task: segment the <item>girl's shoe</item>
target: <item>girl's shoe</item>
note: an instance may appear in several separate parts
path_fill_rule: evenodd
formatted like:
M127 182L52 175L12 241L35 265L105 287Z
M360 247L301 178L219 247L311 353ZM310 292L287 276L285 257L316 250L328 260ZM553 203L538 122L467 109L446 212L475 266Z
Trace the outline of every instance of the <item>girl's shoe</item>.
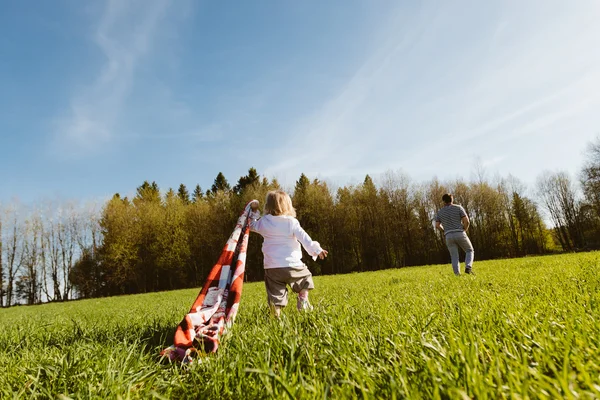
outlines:
M313 306L310 303L308 299L302 299L299 297L298 296L297 303L297 309L300 311L309 311L313 310Z

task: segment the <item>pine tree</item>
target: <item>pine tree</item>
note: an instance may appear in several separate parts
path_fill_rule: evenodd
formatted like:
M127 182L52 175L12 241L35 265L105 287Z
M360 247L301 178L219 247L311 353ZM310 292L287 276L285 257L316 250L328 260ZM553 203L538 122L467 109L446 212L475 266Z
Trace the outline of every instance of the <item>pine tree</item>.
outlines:
M250 186L259 182L259 176L255 168L251 167L249 170L247 175L239 178L238 183L234 186L233 190L236 194L240 194L246 187Z
M222 172L219 172L211 188L211 193L215 195L217 191L221 190L226 192L231 190L231 188L227 180Z
M304 194L306 190L310 184L310 182L306 175L302 172L301 175L298 181L296 181L295 190L294 192L295 194L299 192Z
M172 188L169 188L165 195L165 202L170 201L172 201L173 198L177 196ZM178 194L177 197L179 197Z
M192 202L195 203L196 203L202 199L203 199L204 195L204 194L199 184L197 184L194 190L192 197Z
M309 180L303 172L297 182L296 180L293 198L292 198L294 206L297 211L297 215L298 219L302 222L303 215L305 206L307 201L307 191L310 184Z
M139 232L136 228L134 210L127 198L121 199L118 192L103 208L99 223L103 239L102 244L98 249L98 256L101 261L98 276L104 277L101 287L97 288L97 293L101 295L112 295L136 292L135 282L136 272L135 267L138 257ZM94 279L89 277L85 278Z
M160 201L160 192L158 186L154 181L150 184L147 180L142 185L137 188L135 200L146 202L150 202L159 203Z
M382 266L386 253L385 243L382 239L382 223L384 215L381 209L381 203L378 191L371 177L367 174L363 183L359 189L357 198L360 208L359 221L360 221L358 233L361 239L362 266L369 270L374 270Z
M156 266L156 273L157 279L153 290L171 290L185 285L185 271L184 266L190 255L190 252L186 228L186 207L181 198L172 191L174 190L169 190L166 194L164 200L164 207L159 217L159 224L155 227L156 235L156 240L153 244L154 256L153 262Z
M182 183L183 184L180 184L178 191L178 196L181 200L184 205L186 205L190 204L190 196L186 186Z

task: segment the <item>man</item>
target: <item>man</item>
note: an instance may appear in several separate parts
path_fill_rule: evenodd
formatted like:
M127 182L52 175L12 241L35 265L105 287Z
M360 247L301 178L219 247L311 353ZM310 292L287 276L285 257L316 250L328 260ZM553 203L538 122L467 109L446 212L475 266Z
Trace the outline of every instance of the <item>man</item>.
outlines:
M444 233L447 246L451 256L451 262L455 275L460 275L459 254L458 247L462 248L466 252L465 263L465 271L468 275L472 273L472 265L474 257L474 249L466 233L470 223L469 219L463 207L453 203L453 196L450 194L443 194L442 199L445 204L438 212L436 218L436 228Z

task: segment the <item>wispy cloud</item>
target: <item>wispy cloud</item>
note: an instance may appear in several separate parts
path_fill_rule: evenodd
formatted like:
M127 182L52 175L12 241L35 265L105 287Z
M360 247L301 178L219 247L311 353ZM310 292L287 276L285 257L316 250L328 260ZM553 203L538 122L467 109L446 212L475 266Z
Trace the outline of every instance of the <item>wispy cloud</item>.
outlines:
M367 143L384 133L377 130L374 110L367 105L370 99L390 77L390 69L398 67L396 73L401 75L404 68L396 64L398 54L408 51L423 36L426 24L420 28L401 23L402 17L399 11L391 20L390 25L381 30L374 40L380 45L373 49L371 57L358 67L354 75L333 98L326 100L316 115L311 115L299 126L292 128L290 143L285 143L286 147L298 149L293 155L286 154L286 158L266 169L267 174L280 175L291 170L293 175L300 171L315 175L335 176L346 173L355 163L366 147L370 147ZM423 14L418 20L425 23ZM362 130L369 127L374 129L369 131Z
M489 167L499 163L503 161L506 157L505 155L499 155L501 156L497 156L487 159L486 159L481 162L481 166L485 168L485 167Z
M133 85L136 69L141 61L152 49L154 36L169 5L169 0L107 0L104 12L93 36L94 43L100 48L105 59L95 80L89 85L84 86L73 95L67 115L59 120L55 137L57 143L63 151L67 148L71 154L86 154L113 140L115 133L115 129Z
M547 138L559 135L558 125L574 119L585 120L589 126L599 121L591 106L600 103L600 53L595 51L600 45L600 26L595 22L600 15L599 2L583 1L577 4L554 2L545 8L543 17L538 6L527 9L516 3L503 3L502 8L487 14L488 3L463 10L453 4L425 7L415 16L399 12L380 28L382 40L376 41L370 56L356 69L356 73L334 97L325 100L317 114L308 116L303 123L290 129L291 141L284 146L298 150L290 157L289 151L268 170L268 174L297 176L301 172L316 175L345 177L400 168L417 177L445 173L454 174L471 166L469 157L481 156L495 166L506 166L505 158L497 156L497 152L512 153L523 151L523 160L530 150L516 144L528 136L545 134ZM535 165L537 156L543 161L543 155L533 154L526 157ZM590 133L580 132L581 138Z

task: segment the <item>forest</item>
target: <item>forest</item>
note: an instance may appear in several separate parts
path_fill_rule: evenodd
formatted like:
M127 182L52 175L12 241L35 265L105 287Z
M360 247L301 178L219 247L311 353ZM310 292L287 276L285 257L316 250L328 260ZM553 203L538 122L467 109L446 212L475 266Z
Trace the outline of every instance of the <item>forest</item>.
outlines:
M102 204L79 204L75 202L51 202L25 206L16 201L0 205L0 307L15 305L170 290L200 286L216 260L245 204L253 198L263 202L267 191L282 187L277 181L260 175L253 167L232 186L221 171L206 192L198 184L190 191L183 183L176 189L162 190L155 181L144 181L130 198L116 194ZM449 258L442 235L435 231L432 223L444 193L454 193L455 203L463 205L471 220L469 235L474 245L476 260L509 258L560 252L586 251L600 248L600 137L587 145L581 169L575 178L565 171L541 172L534 187L528 187L513 176L491 178L480 168L470 180L439 181L436 177L426 182L416 182L402 172L389 171L375 178L366 175L361 183L333 188L331 183L301 174L292 188L282 188L290 192L300 223L309 234L331 253L326 260L316 262L304 257L314 275L368 271L448 262ZM261 237L252 233L249 245L245 280L258 281L263 279Z

